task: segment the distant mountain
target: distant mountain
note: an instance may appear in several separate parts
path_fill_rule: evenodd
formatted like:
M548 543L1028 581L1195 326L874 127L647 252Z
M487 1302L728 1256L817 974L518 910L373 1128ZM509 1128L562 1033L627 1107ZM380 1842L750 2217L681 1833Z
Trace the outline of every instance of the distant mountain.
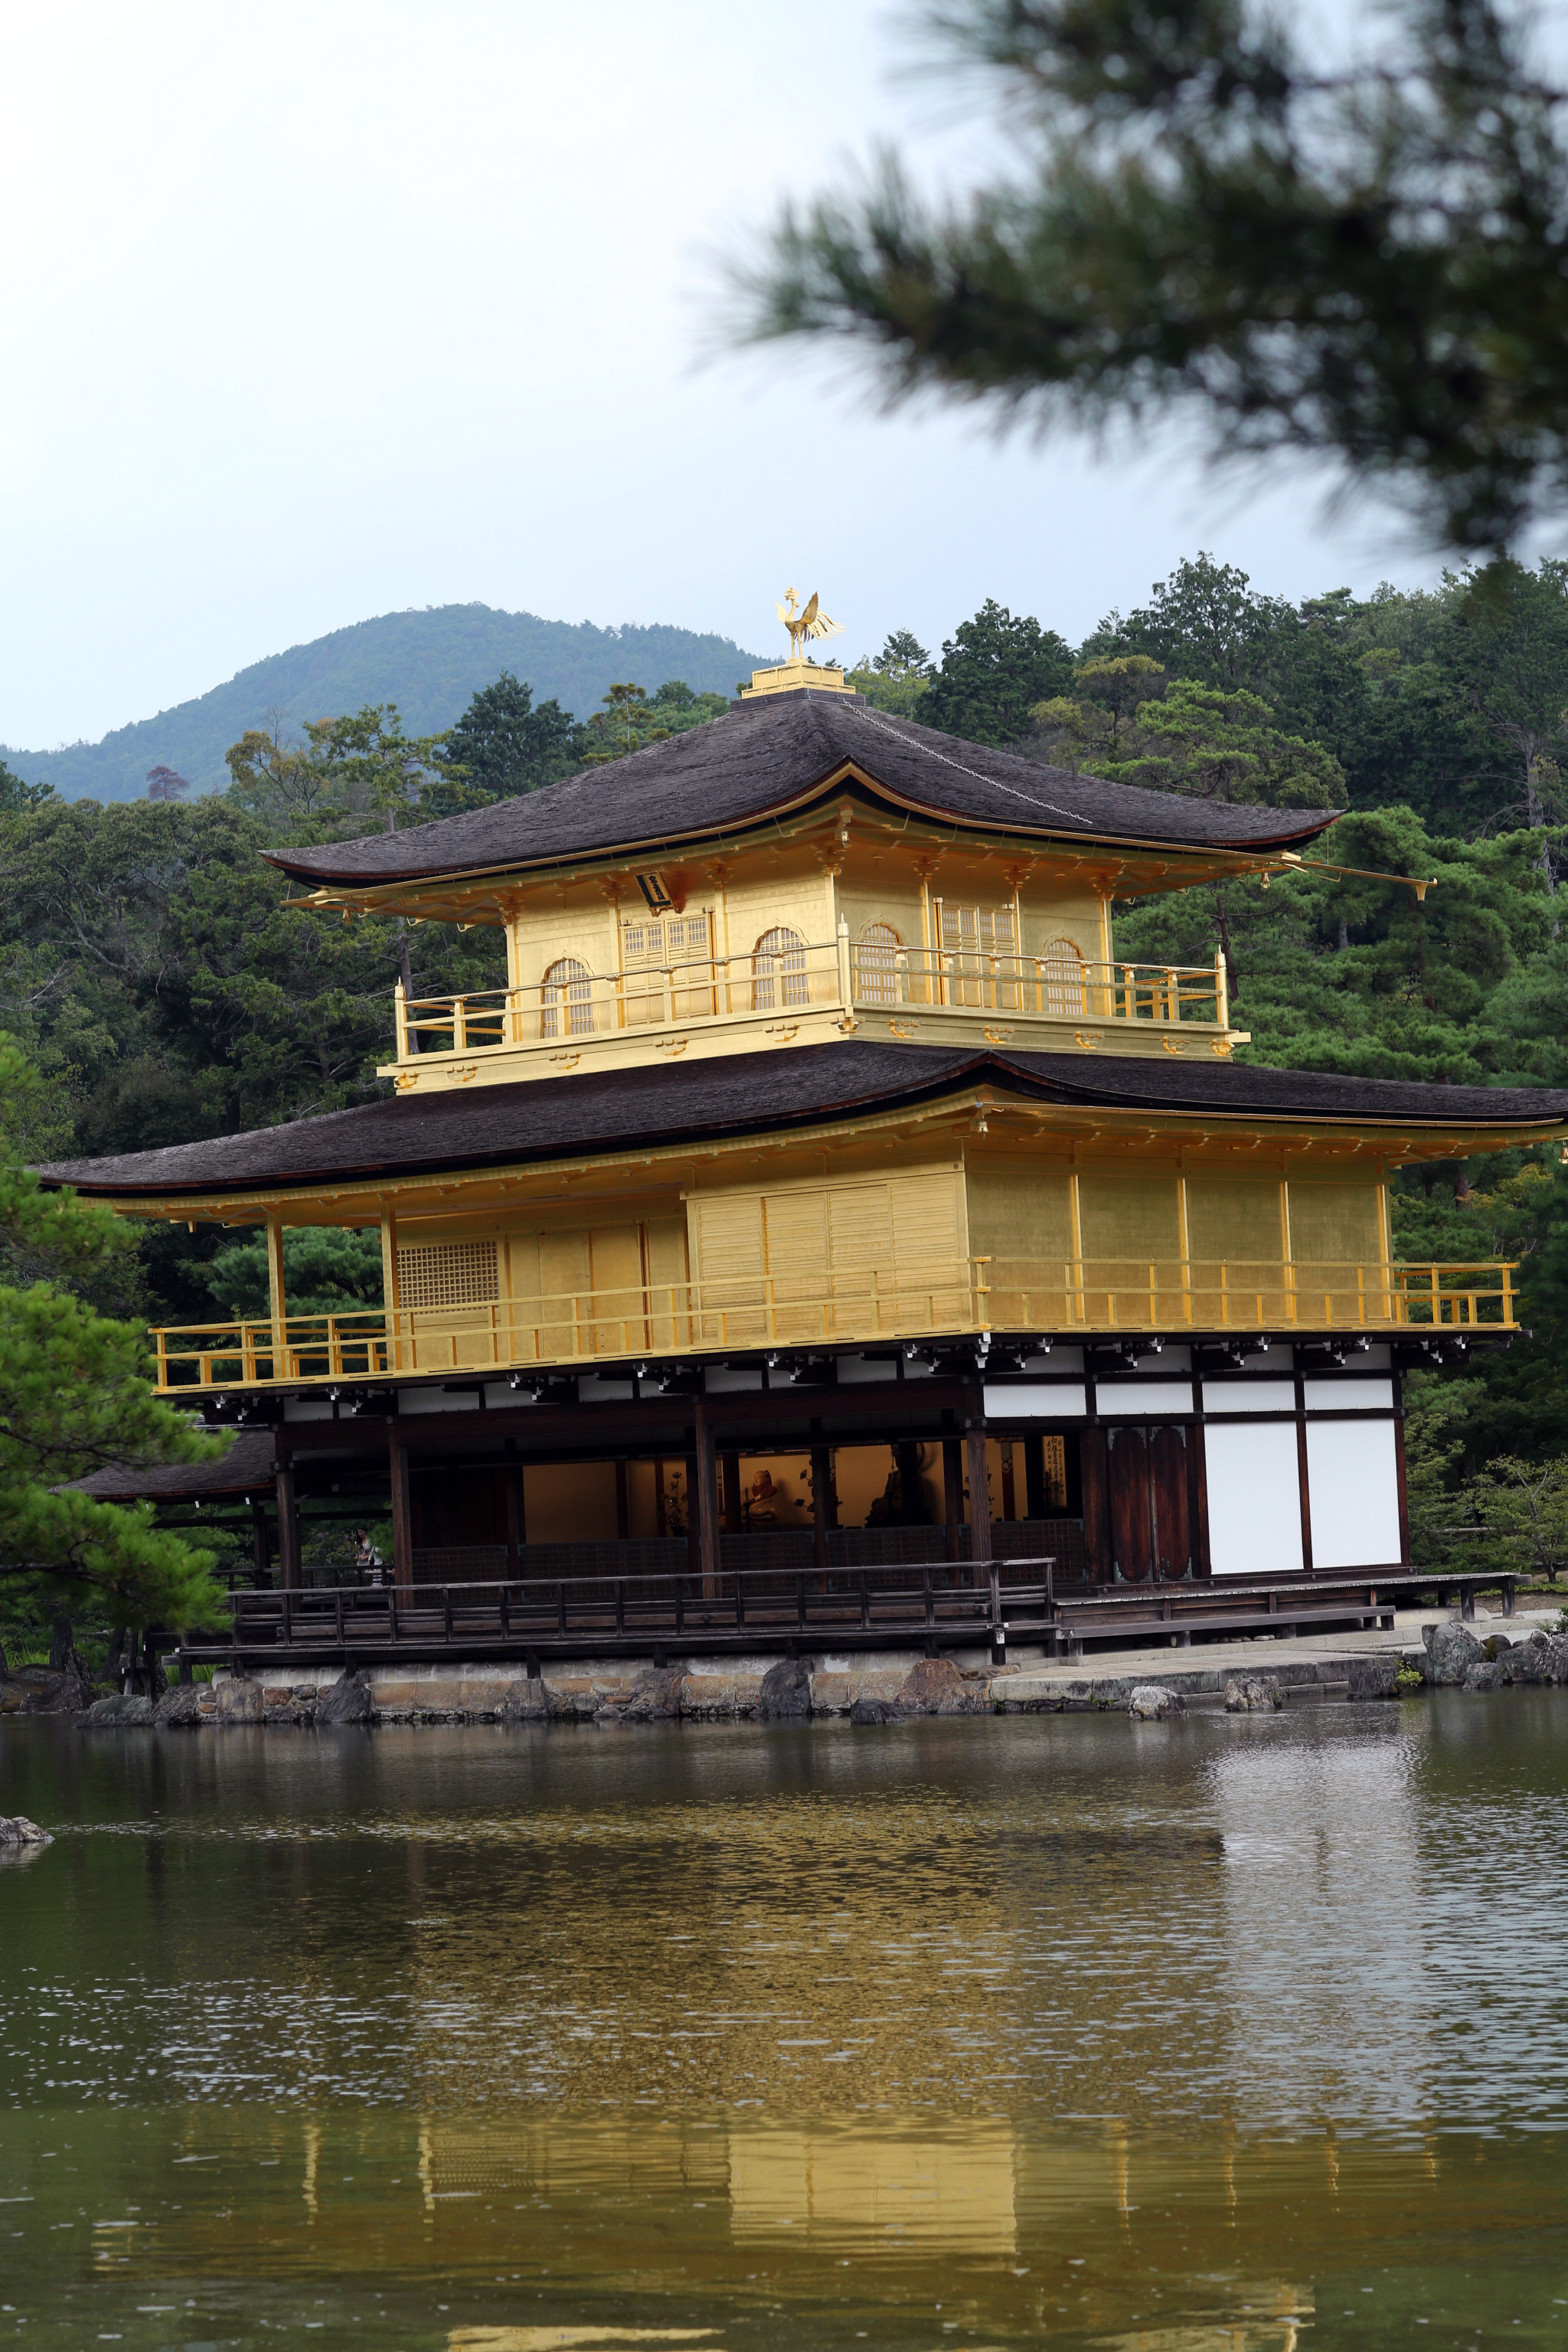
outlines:
M456 721L473 694L507 668L532 686L536 701L555 698L579 719L591 715L613 682L636 681L652 693L666 679L681 678L695 690L729 693L763 659L722 637L668 626L605 628L553 621L473 604L388 613L255 663L198 698L114 730L100 740L40 753L0 745L0 757L26 782L47 781L65 796L115 801L142 797L148 770L160 763L174 768L200 791L227 787L224 753L247 729L265 725L272 710L282 710L297 732L306 719L354 711L365 704L395 702L409 734L433 734Z

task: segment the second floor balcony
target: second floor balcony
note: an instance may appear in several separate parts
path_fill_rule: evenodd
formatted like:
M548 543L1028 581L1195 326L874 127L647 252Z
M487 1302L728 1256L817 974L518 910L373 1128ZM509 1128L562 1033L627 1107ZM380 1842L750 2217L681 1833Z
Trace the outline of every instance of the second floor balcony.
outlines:
M981 1334L1030 1334L1068 1340L1141 1332L1191 1337L1510 1333L1518 1328L1514 1264L1179 1260L1154 1265L1119 1260L937 1259L909 1277L869 1271L847 1276L647 1284L444 1307L372 1308L342 1315L297 1315L153 1330L160 1393L304 1386L455 1373L564 1370L794 1349L907 1346Z
M1197 967L1087 961L1068 940L1049 940L1039 953L908 947L887 924L869 922L855 938L841 921L837 939L816 942L788 926L773 926L742 953L707 953L600 971L569 954L549 962L537 982L450 997L410 998L395 990L396 1061L383 1071L402 1087L466 1084L478 1077L516 1078L642 1060L706 1055L855 1034L880 1041L1002 1045L1019 1050L1226 1055L1248 1034L1231 1027L1224 959Z

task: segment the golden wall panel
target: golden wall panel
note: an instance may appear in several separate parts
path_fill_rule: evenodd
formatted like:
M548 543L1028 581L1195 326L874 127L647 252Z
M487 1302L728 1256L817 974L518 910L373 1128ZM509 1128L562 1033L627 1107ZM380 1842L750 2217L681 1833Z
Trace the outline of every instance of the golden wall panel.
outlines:
M945 1167L837 1183L812 1182L747 1192L700 1193L690 1202L692 1256L707 1344L747 1346L865 1336L937 1327L951 1318L958 1292L967 1290L967 1242L961 1172Z
M1179 1180L1175 1171L1152 1168L1125 1172L1093 1162L1079 1168L1078 1189L1082 1272L1082 1313L1089 1322L1113 1328L1124 1323L1185 1320L1185 1273L1183 1262Z
M1285 1192L1281 1179L1272 1176L1198 1172L1185 1177L1185 1199L1192 1293L1192 1319L1200 1327L1223 1328L1238 1320L1253 1323L1288 1319L1289 1307L1283 1271L1285 1253Z
M1327 1315L1337 1323L1358 1320L1364 1310L1368 1320L1383 1320L1389 1309L1387 1291L1376 1270L1385 1263L1382 1186L1370 1169L1359 1178L1323 1180L1291 1177L1288 1189L1291 1256L1298 1269L1298 1313L1308 1321Z

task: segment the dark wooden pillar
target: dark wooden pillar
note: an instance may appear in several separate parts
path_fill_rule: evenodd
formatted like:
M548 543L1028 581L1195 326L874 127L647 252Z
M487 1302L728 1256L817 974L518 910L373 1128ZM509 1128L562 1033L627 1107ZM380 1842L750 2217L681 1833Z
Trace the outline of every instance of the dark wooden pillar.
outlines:
M1401 1564L1409 1564L1411 1556L1410 1527L1407 1487L1405 1414L1403 1407L1402 1375L1396 1368L1394 1374L1394 1438ZM1513 1614L1512 1586L1505 1586L1503 1614Z
M826 1444L814 1444L811 1449L811 1476L813 1508L814 1563L818 1571L825 1571L828 1564L828 1529L837 1523L836 1499L833 1489L832 1458L830 1450Z
M962 1559L963 1490L963 1479L962 1442L955 1438L947 1438L942 1441L945 1543L945 1556L951 1563Z
M265 1504L253 1497L250 1504L252 1522L254 1573L256 1588L267 1589L270 1582L271 1542Z
M1313 1566L1307 1438L1303 1377L1299 1372L1296 1379L1296 1429L1301 1536L1302 1566L1306 1572L1311 1573Z
M617 1535L623 1542L629 1538L630 1529L628 1467L624 1458L615 1463Z
M300 1536L292 1464L285 1457L279 1457L276 1470L276 1493L279 1527L278 1540L280 1581L285 1589L297 1590L300 1584Z
M1113 1557L1110 1527L1108 1449L1104 1427L1096 1423L1084 1430L1080 1446L1080 1461L1084 1539L1087 1571L1091 1581L1103 1584L1111 1581Z
M1013 1442L1005 1440L1001 1443L1001 1517L1005 1521L1012 1521L1017 1517L1014 1460L1015 1449Z
M966 1431L964 1446L970 1500L971 1559L977 1561L988 1559L991 1551L991 1528L986 1435L984 1423L972 1423Z
M739 1534L744 1531L742 1493L740 1458L737 1453L726 1453L721 1460L724 1526L731 1534Z
M699 1572L703 1576L706 1597L717 1597L721 1572L720 1513L717 1465L713 1432L698 1400L694 1440L691 1517L697 1542Z
M1023 1441L1026 1477L1026 1516L1033 1520L1049 1517L1047 1491L1043 1437L1039 1433L1027 1435Z
M389 1438L389 1458L392 1509L394 1584L400 1597L412 1597L414 1583L412 1526L408 1449L396 1434L395 1424Z
M689 1573L695 1578L700 1578L702 1571L702 1555L699 1500L700 1475L698 1458L694 1451L686 1455L687 1521L686 1529Z
M1189 1460L1191 1465L1193 1542L1195 1576L1205 1579L1213 1575L1209 1543L1205 1448L1204 1424L1196 1420L1190 1427Z
M521 1551L527 1540L524 1476L522 1466L512 1453L508 1454L503 1470L503 1491L508 1579L516 1580L521 1573Z
M915 1524L921 1504L921 1491L918 1444L906 1442L899 1444L895 1450L900 1486L901 1518L906 1525Z

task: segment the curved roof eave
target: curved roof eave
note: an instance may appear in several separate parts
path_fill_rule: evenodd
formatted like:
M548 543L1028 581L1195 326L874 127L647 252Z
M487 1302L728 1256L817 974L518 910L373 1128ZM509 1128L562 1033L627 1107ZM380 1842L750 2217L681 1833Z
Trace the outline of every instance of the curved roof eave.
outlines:
M982 815L923 802L881 781L857 761L838 759L811 782L718 824L631 837L622 842L470 864L406 866L369 874L302 862L331 852L266 851L263 857L294 879L344 890L372 891L405 883L484 881L560 866L604 864L650 854L686 852L772 825L853 784L902 814L935 826L973 834L1005 831L1045 842L1073 844L1105 851L1194 857L1229 856L1242 862L1313 841L1343 812L1330 809L1295 812L1291 823L1242 841L1173 840L1131 833L1118 834L1089 827L1075 834L1065 822L1056 826ZM420 826L397 838L415 842L426 829Z

